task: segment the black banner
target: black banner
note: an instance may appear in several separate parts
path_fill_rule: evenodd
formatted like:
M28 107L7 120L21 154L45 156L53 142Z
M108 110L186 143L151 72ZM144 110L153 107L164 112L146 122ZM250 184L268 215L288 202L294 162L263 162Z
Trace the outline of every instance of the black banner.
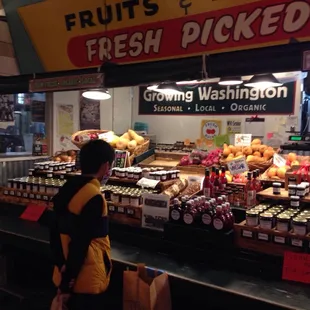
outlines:
M241 85L235 86L221 86L216 83L207 83L191 85L183 85L179 87L182 93L176 94L165 94L149 90L145 87L140 87L139 96L139 114L142 115L268 115L289 115L294 113L295 90L296 82L291 82L278 87L272 87L265 89L252 88Z

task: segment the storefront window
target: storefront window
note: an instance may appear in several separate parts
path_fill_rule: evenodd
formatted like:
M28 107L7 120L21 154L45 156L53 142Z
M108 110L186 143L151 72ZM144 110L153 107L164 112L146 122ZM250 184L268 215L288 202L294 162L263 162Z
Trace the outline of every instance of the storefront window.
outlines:
M46 135L45 122L45 110L46 98L45 93L34 93L30 94L4 95L0 95L0 154L15 155L11 153L19 153L23 152L31 154L32 152L33 138L33 134L41 134Z

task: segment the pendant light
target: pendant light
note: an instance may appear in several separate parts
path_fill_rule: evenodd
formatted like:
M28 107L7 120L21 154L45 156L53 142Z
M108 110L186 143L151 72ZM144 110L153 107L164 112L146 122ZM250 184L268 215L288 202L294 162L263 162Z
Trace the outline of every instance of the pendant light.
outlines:
M221 77L219 82L218 83L219 85L226 86L239 85L243 83L242 79L240 78L242 77Z
M104 88L101 88L97 89L93 89L87 90L82 93L82 96L85 98L93 100L106 100L111 98L111 96L108 90Z
M151 85L147 86L147 89L153 91L157 91L158 86L156 83L155 85Z
M165 94L179 94L183 93L179 88L176 83L163 83L157 86L156 91Z
M284 84L280 83L278 79L272 74L260 74L258 75L254 75L247 83L243 84L248 87L252 87L259 88L263 89L271 87L278 87L283 85Z

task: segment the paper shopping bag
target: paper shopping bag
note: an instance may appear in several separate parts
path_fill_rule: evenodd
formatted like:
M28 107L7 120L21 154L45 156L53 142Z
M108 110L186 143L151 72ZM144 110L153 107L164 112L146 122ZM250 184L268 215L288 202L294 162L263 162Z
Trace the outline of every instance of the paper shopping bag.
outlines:
M146 270L145 265L139 264L137 266L137 271L124 271L123 280L123 310L171 310L171 301L169 281L167 273L163 273L159 275L155 270L155 277L149 277Z

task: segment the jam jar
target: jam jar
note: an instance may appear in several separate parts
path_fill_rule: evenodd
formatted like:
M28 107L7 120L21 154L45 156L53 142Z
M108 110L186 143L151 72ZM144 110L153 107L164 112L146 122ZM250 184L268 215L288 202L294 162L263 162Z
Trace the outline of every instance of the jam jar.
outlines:
M271 230L273 228L274 216L272 213L268 212L263 212L265 213L261 213L259 218L260 226L263 229Z
M295 234L303 236L307 234L307 220L301 217L294 217L292 221L292 225L293 231Z
M258 226L259 222L259 211L252 210L248 210L247 212L246 210L246 225L249 226L253 227Z
M281 232L288 232L290 229L291 216L290 215L285 213L280 213L276 218L277 223L276 224L276 229Z

